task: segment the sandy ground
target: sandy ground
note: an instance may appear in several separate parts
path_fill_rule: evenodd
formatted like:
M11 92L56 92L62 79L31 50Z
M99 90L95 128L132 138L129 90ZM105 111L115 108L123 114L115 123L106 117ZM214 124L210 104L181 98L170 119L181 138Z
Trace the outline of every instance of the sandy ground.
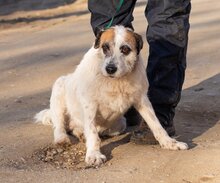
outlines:
M94 39L89 23L89 14L84 14L80 16L66 16L51 20L40 20L17 26L13 24L13 28L0 30L0 129L0 182L4 183L15 182L37 182L52 182L56 183L67 182L96 182L100 183L121 182L179 183L187 183L220 182L220 64L219 60L220 56L220 4L219 0L213 0L211 4L209 0L192 0L191 27L188 54L188 66L181 103L178 105L175 121L179 140L187 142L190 146L189 151L173 151L163 150L159 146L141 145L134 145L129 142L129 134L124 135L103 141L102 151L107 154L108 160L105 165L98 169L80 169L80 170L56 168L49 163L45 163L37 159L34 154L52 143L53 137L51 127L33 124L32 118L35 113L48 106L51 87L55 79L60 76L73 71L85 52L91 45ZM135 11L135 30L145 36L146 22L143 14L144 6L138 6ZM146 43L142 54L145 59L148 54Z

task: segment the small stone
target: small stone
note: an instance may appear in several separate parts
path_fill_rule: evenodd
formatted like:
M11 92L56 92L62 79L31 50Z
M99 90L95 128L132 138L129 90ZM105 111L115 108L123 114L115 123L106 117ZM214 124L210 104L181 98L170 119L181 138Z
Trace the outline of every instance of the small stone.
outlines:
M59 154L63 152L64 150L62 148L58 148L57 151Z
M201 91L205 89L202 87L194 89L195 92Z
M59 161L54 161L54 164L59 165L60 164Z
M67 155L69 153L66 151L62 154Z
M217 82L215 81L211 82L214 84L217 84Z
M67 159L71 157L70 156L69 154L65 154L63 157Z
M23 163L25 163L27 161L22 157L20 158Z
M44 162L48 162L50 160L46 157L47 158L43 159Z
M58 53L53 53L55 54L51 54L50 56L55 57L59 57L61 55Z
M111 166L113 164L110 162L106 165Z
M78 154L79 156L80 154L80 156L84 154L83 151L79 151Z
M58 152L54 149L52 151L53 156L54 154L55 156Z
M53 155L52 152L48 151L46 154L46 156L52 156Z
M15 103L22 103L22 100L20 99L15 99Z

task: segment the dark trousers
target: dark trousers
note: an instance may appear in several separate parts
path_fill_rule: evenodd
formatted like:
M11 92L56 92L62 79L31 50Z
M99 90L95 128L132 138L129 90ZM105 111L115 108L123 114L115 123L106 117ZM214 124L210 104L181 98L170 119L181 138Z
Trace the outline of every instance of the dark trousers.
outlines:
M149 55L147 69L146 71L149 83L149 88L148 95L157 116L164 127L168 127L173 125L173 120L175 113L175 109L180 99L182 87L184 80L186 65L186 55L188 39L189 23L189 16L191 8L190 0L149 0L145 11L145 15L148 21L148 26L146 34L149 45ZM106 27L113 17L114 17L112 25L123 25L132 28L133 15L132 15L136 1L134 0L125 0L118 12L115 11L120 0L88 0L88 7L91 13L91 24L95 35L102 29Z

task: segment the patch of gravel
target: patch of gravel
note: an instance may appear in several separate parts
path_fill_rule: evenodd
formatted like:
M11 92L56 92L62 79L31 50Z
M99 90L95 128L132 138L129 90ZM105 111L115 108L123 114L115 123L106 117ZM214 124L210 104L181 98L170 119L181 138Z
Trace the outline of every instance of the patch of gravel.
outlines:
M84 141L76 141L73 137L72 144L68 144L60 145L49 144L43 147L36 150L31 154L26 156L15 159L4 159L3 164L6 167L14 169L21 171L29 171L55 169L67 169L75 171L79 170L83 170L91 168L99 168L107 166L111 166L113 164L109 160L112 158L111 151L122 144L128 143L130 139L130 133L125 133L125 134L111 138L108 137L102 138L102 145L101 150L107 157L108 161L101 166L89 166L85 163L86 147Z
M57 169L73 169L75 170L84 169L88 168L85 163L85 153L86 151L85 144L81 143L77 143L79 144L65 145L50 145L46 147L40 149L33 153L32 158L36 160L34 161L40 161L51 165Z

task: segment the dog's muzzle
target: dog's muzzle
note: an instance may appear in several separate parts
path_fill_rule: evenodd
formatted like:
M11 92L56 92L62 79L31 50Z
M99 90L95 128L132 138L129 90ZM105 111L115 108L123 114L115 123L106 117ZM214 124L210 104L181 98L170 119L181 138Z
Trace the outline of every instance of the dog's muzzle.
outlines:
M117 71L117 67L115 66L116 65L111 63L107 65L106 68L105 68L107 73L109 74L113 74Z

